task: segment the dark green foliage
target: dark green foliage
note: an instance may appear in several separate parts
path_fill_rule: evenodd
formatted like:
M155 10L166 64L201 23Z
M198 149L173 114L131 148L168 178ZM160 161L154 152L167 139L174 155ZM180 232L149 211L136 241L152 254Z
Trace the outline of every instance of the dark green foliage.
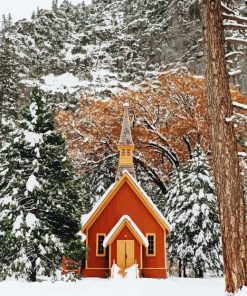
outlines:
M97 165L94 166L89 172L82 176L81 181L81 192L83 203L83 214L87 213L91 210L93 206L105 192L111 184L115 182L117 168L117 164L118 158L116 154L108 156Z
M10 134L10 143L1 150L1 157L3 161L0 166L0 243L2 247L0 253L0 277L4 278L8 275L27 278L32 281L36 281L36 274L49 274L51 268L55 265L59 265L64 250L79 230L80 204L78 194L78 182L75 178L72 168L66 157L66 150L65 141L55 129L53 118L52 106L46 103L42 93L35 88L31 95L31 105L22 109L21 118L17 123L17 129Z
M71 259L77 262L82 261L86 258L87 254L87 251L84 243L82 243L82 241L81 237L78 237L73 240L70 241L64 252L64 254L66 257Z
M18 65L13 46L11 45L9 41L3 34L0 49L0 148L5 141L5 140L10 130L14 128L14 121L16 117L17 113L18 100L19 96L18 92L17 83L18 78L17 77Z

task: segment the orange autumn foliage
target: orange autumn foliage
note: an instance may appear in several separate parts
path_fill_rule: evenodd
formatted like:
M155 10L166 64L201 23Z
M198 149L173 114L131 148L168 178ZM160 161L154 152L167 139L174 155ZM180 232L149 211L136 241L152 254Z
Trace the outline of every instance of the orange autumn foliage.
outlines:
M210 144L207 114L207 100L205 92L205 83L203 78L191 76L182 69L174 73L168 72L160 75L157 81L146 81L136 90L129 90L114 96L109 100L105 101L84 97L80 100L76 111L60 111L56 117L59 128L66 137L68 145L68 154L77 168L83 173L95 164L105 160L110 156L117 153L117 143L119 138L123 112L123 103L127 101L130 105L130 116L132 123L132 132L135 145L135 157L149 168L152 168L163 181L167 181L167 176L173 167L178 166L190 157L190 153L196 143L200 143L206 153L210 153ZM239 138L245 139L247 134L245 126L236 122L229 122L229 124L237 124L236 131ZM247 99L239 91L232 90L233 100L246 105ZM237 114L246 115L247 111L241 108L234 108ZM241 152L245 148L241 147Z

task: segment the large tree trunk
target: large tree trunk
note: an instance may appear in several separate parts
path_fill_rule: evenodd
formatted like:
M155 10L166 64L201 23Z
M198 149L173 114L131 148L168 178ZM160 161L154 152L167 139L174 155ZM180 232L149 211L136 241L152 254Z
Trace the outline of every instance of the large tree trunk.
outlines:
M32 266L29 273L28 277L29 281L34 282L36 282L36 266L35 261L32 261L31 264Z
M206 67L206 75L208 102L209 119L210 123L213 159L213 165L221 226L226 290L229 292L235 292L241 288L246 282L246 270L247 266L246 257L246 246L247 240L245 231L246 223L244 199L242 184L240 175L238 155L237 154L237 144L232 123L225 120L232 116L232 104L229 86L229 78L226 66L224 43L223 21L222 17L220 0L203 0L203 33L205 47Z

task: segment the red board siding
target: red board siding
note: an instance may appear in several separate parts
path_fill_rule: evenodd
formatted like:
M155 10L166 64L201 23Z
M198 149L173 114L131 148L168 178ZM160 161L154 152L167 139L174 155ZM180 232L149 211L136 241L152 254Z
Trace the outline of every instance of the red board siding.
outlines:
M84 269L82 272L82 277L95 277L106 278L110 276L110 272L112 272L108 269Z
M142 269L144 270L140 270L140 274L141 272L142 277L149 278L165 278L167 277L166 270L162 269Z
M108 254L104 257L96 257L96 237L97 233L104 233L108 234L109 232L123 215L129 215L130 217L140 229L145 236L148 233L156 233L156 256L152 257L146 257L146 250L143 246L143 268L165 268L165 240L164 238L165 232L160 225L135 193L127 182L125 182L93 224L88 230L88 238L89 256L87 264L87 268L109 268L109 263ZM112 261L116 256L116 248L113 242L112 249ZM140 263L140 258L137 258L139 265ZM120 232L119 237L124 233Z

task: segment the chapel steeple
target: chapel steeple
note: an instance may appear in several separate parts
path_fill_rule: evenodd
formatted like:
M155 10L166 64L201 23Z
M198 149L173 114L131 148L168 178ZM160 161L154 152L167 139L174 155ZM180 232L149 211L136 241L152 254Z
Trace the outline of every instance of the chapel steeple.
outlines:
M118 142L119 158L119 163L117 172L116 179L119 179L122 175L125 170L127 170L131 175L135 177L135 172L134 168L133 159L134 144L132 138L130 125L129 120L129 115L128 108L129 110L129 105L128 103L124 103L123 105L124 109L124 115L123 119L122 126L119 143Z

